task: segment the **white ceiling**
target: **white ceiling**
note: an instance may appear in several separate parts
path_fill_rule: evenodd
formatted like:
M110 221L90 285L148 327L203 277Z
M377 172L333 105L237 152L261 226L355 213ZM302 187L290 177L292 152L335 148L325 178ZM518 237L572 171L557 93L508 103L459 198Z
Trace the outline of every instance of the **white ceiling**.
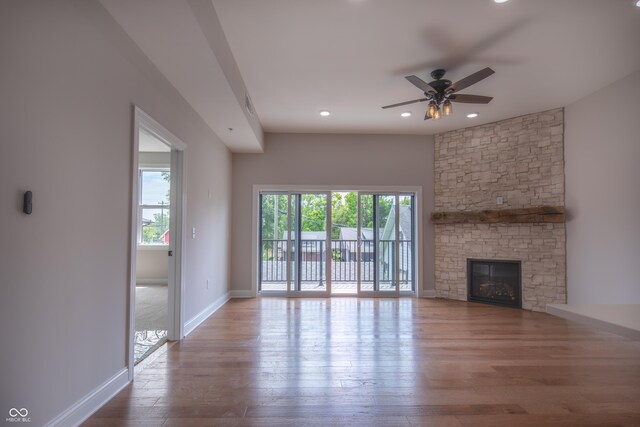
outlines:
M263 135L258 117L247 112L244 106L246 89L228 46L212 4L204 0L100 0L105 9L109 12L133 41L227 146L234 152L261 152L263 147Z
M279 132L432 134L567 105L639 69L640 69L640 8L634 6L635 0L511 0L501 5L489 0L210 0L99 0L130 37L229 148L236 152L260 152L263 148L262 131ZM428 82L433 68L447 68L446 78L455 81L488 66L497 73L460 93L494 96L489 105L454 104L454 116L423 122L425 103L384 110L380 106L423 97L421 92L403 78L414 73ZM244 96L249 92L256 114L247 113ZM333 114L323 118L317 113L326 108ZM469 112L479 112L478 119L466 119ZM404 110L414 113L410 118L399 117Z
M431 134L566 105L640 68L640 8L634 6L635 0L512 0L501 5L488 0L213 0L214 7L265 132L286 132ZM430 70L441 67L448 68L447 78L455 81L487 66L494 68L496 74L461 92L495 97L489 105L454 104L454 115L437 121L423 121L425 103L382 111L382 105L420 98L422 93L403 78L414 73L428 82ZM317 113L324 108L333 114L325 119ZM467 119L465 114L476 111L481 115L475 119ZM412 118L400 118L402 111L413 111Z

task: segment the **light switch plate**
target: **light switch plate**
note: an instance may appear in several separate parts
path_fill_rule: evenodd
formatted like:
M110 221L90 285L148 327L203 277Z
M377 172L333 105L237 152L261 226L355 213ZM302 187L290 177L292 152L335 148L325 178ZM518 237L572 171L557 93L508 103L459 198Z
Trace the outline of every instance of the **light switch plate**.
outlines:
M498 196L496 200L497 205L502 205L504 201L502 196Z

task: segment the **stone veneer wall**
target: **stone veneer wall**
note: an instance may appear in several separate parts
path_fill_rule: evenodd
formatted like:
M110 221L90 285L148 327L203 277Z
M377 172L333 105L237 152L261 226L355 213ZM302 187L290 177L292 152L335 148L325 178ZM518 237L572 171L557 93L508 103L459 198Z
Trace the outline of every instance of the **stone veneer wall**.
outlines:
M435 138L435 211L470 211L527 207L548 205L564 207L563 109L555 109L470 128L438 134ZM514 260L522 260L522 307L543 312L547 303L566 303L566 261L564 224L453 224L435 226L435 259L436 293L438 297L467 300L467 258ZM496 200L500 196L505 200L498 206Z

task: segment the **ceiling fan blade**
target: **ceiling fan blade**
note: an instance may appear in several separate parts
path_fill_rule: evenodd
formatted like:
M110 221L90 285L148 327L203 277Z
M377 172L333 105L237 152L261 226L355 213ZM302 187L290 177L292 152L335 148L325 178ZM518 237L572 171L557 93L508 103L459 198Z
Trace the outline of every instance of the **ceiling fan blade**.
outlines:
M418 77L414 75L410 75L412 76L406 76L405 78L415 86L422 90L422 91L426 93L431 92L436 92L436 90L432 87L429 84Z
M491 68L487 67L460 80L452 84L447 90L459 91L464 89L472 85L477 83L495 73Z
M382 107L383 109L392 108L404 105L406 105L419 102L423 102L427 100L427 98L420 98L422 99L418 99L404 102L388 105Z
M462 94L455 94L451 95L449 99L453 102L465 103L478 104L488 104L493 98L493 97L486 96L472 95Z

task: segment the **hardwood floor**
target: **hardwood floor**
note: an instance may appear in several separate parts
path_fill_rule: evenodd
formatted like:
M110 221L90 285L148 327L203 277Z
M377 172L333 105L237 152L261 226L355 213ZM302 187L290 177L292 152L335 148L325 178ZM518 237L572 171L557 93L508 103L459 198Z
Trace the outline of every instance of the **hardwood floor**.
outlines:
M408 298L396 299L297 299L261 298L230 301L192 333L146 367L131 384L84 424L88 426L134 425L139 426L412 426L640 426L640 343L542 313L453 301Z

